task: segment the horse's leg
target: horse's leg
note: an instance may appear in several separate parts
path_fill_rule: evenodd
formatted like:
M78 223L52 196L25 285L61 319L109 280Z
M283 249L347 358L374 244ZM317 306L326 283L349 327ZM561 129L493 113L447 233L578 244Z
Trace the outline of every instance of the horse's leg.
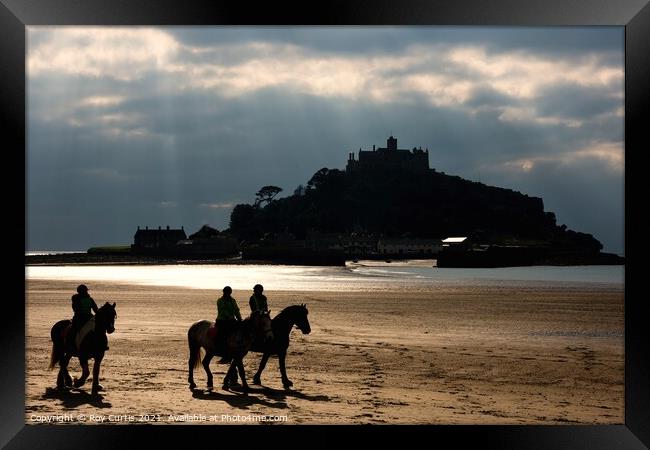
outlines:
M89 368L88 365L88 360L86 359L79 358L81 367L82 367L82 373L81 378L75 380L73 384L75 388L77 388L83 385L90 374Z
M92 395L96 395L99 390L103 390L103 387L99 383L99 378L100 368L103 357L103 355L95 358L93 366L93 379L91 393Z
M72 378L69 372L69 362L72 358L72 355L69 355L65 356L64 354L63 358L65 361L65 363L63 367L63 371L64 379L66 386L72 386L73 384Z
M60 356L59 363L60 368L57 379L57 389L63 389L67 383L66 383L70 376L67 369L71 356L67 354L64 350Z
M191 354L188 365L189 367L188 377L189 389L193 389L197 386L194 382L193 375L193 368L195 363L194 358Z
M210 390L213 386L213 376L209 368L209 366L210 362L214 355L211 352L207 351L205 356L202 362L202 364L207 375L207 386Z
M59 348L60 354L62 359L65 358L65 364L63 369L64 379L65 385L69 387L73 386L73 381L71 376L69 373L68 368L69 362L72 357L72 354L69 354L66 358L66 353L68 353L66 349L66 342L65 337L62 337L60 344L60 350Z
M228 374L229 382L231 385L239 383L238 382L237 367L230 367L228 371Z
M188 379L190 389L195 389L196 385L193 378L193 371L195 366L200 358L200 347L196 345L192 345L190 342L189 347L190 355L188 364L189 368L189 372Z
M242 384L242 388L246 393L249 389L249 387L246 381L245 374L244 366L243 365L243 359L241 358L237 358L237 369L238 369Z
M279 363L283 386L286 388L293 386L293 384L288 378L286 372L285 362L286 354L286 349L285 351L281 351L278 353Z
M59 365L59 370L57 374L57 387L61 389L65 386L72 386L72 380L68 372L67 367L69 356L64 364L63 359L66 355L64 338L53 334L52 338L53 342L52 355L50 368L54 367L57 362Z
M236 358L233 358L231 362L228 370L224 378L222 387L224 390L228 390L230 385L230 381L232 376L232 372L236 370Z
M264 352L258 370L254 376L253 379L253 384L260 385L261 385L261 374L265 367L268 360L270 356L270 353Z

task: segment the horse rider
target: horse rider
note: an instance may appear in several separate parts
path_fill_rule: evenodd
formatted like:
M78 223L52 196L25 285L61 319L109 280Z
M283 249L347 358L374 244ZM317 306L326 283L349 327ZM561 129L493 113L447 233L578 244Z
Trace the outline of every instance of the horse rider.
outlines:
M217 300L217 317L215 323L217 330L216 338L217 348L222 350L222 357L219 363L227 363L231 362L232 357L226 356L226 339L229 333L233 330L236 323L242 320L236 300L231 296L232 290L230 286L225 286L223 289L223 296Z
M256 284L253 289L253 294L249 300L249 304L252 312L258 311L259 312L268 312L267 297L263 293L263 286L260 284Z
M83 325L89 321L93 316L92 312L97 313L98 309L95 301L88 293L88 287L82 284L77 287L77 294L74 294L71 299L72 307L74 314L72 320L71 328L67 336L68 345L74 348L75 347L74 343L76 335ZM108 346L106 346L106 350L108 350Z

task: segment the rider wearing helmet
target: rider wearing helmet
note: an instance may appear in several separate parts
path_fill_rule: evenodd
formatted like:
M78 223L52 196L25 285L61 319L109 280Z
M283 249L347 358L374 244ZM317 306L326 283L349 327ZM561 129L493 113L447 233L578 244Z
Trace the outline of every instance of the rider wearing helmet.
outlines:
M70 331L68 335L68 344L72 346L77 333L85 323L93 317L92 311L93 312L97 313L98 308L94 300L88 293L88 289L86 285L82 284L77 287L77 294L74 294L71 299L74 314Z
M226 345L226 338L228 335L234 328L235 323L242 320L236 300L231 296L232 290L230 286L223 287L223 296L217 300L217 317L215 323L217 330L216 341L218 350L224 355L225 355ZM226 363L230 362L232 358L230 356L223 356L219 363Z
M261 312L268 312L267 297L263 293L263 286L260 284L256 284L253 289L253 294L249 300L249 304L252 312L258 311Z

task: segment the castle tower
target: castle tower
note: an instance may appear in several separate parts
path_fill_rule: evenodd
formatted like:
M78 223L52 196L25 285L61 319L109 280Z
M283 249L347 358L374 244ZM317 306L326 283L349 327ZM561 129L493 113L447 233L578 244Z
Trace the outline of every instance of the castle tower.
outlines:
M391 135L387 140L387 147L388 151L396 151L397 149L397 139L395 138Z
M421 172L429 170L428 149L425 150L415 147L411 150L397 148L397 139L391 134L387 139L387 148L376 148L373 144L373 149L366 151L359 149L359 156L357 161L354 152L348 154L348 159L346 167L346 171L372 171L401 169L413 172Z

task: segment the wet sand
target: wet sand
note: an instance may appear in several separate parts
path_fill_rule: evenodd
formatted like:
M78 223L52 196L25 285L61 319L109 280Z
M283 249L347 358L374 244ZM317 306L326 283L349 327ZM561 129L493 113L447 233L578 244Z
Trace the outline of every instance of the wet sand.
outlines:
M624 424L624 298L622 289L600 288L445 287L403 292L326 292L266 291L273 316L288 305L307 303L312 333L306 336L294 328L287 358L287 372L294 385L289 391L282 388L277 358L271 358L262 376L262 386L254 386L248 395L219 388L227 366L211 361L216 389L207 391L204 369L195 370L196 390L190 391L187 381L187 328L198 319L214 319L219 291L92 283L91 294L100 306L106 301L117 302L116 332L109 336L110 349L103 360L100 381L105 389L97 398L90 396L91 381L81 388L62 393L56 390L56 371L47 370L51 347L49 332L55 321L71 317L70 298L77 284L67 281L26 281L26 424L47 420L69 423L100 421L119 424L143 421L166 423L259 423L259 416L282 416L288 424L362 423L439 424ZM244 360L249 384L262 355L250 352ZM241 310L248 312L249 291L234 291ZM80 374L79 362L74 358L70 366L73 377Z

